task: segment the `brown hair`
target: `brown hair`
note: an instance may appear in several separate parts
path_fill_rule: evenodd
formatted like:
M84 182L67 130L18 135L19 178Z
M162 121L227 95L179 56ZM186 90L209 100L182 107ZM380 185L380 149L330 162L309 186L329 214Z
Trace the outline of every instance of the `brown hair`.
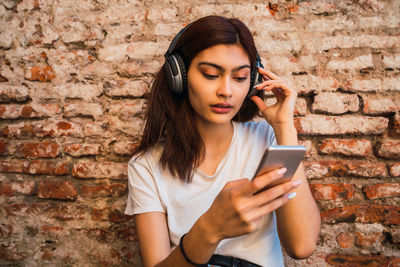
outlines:
M204 157L204 144L195 124L194 112L188 100L187 91L180 94L175 94L168 88L164 65L156 75L152 85L145 118L145 126L141 142L135 150L133 155L142 155L156 145L162 145L160 163L163 168L167 167L173 175L185 182L190 182L195 170ZM174 49L174 53L178 53L184 58L186 69L188 69L193 58L200 52L212 46L219 44L240 44L248 54L251 66L255 66L257 52L251 32L241 21L235 18L227 18L219 16L207 16L194 21L181 36ZM243 122L253 119L258 113L258 109L252 100L246 97L242 106L233 119L234 121ZM262 91L258 95L262 98Z

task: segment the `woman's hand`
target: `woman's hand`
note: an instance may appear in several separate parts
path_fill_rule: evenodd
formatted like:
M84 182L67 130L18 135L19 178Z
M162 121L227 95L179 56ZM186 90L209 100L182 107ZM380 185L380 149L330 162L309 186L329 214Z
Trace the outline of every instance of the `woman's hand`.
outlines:
M284 125L293 125L293 116L295 104L297 96L297 92L281 80L278 76L273 73L262 68L258 68L259 73L262 74L264 81L255 87L259 90L272 91L278 101L273 106L267 106L262 99L257 96L250 97L255 103L264 117L271 126L275 128Z
M294 195L288 193L300 184L299 183L287 182L259 192L275 180L281 178L287 169L283 168L259 176L251 181L248 179L241 179L227 183L218 195L209 210L202 216L207 225L209 237L209 240L216 243L226 238L235 237L250 233L258 229L261 220L263 216L280 207L290 200Z

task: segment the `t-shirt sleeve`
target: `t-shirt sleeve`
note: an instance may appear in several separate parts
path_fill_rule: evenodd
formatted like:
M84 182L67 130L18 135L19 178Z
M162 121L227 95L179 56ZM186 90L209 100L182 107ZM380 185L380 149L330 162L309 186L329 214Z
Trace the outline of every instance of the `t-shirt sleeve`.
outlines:
M133 161L130 161L128 165L128 188L129 190L127 204L125 211L125 214L130 215L143 213L150 212L165 212L165 210L160 199L160 195L155 181L154 176L148 163L142 157Z

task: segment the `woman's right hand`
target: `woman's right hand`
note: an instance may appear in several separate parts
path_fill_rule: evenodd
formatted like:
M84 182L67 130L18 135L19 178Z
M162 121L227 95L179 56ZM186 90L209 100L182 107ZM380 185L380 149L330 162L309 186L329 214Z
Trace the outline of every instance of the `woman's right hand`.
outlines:
M209 210L205 213L203 218L207 224L211 240L218 242L224 239L239 236L253 232L259 228L260 222L263 216L273 211L288 202L295 195L288 193L298 186L300 182L291 181L263 190L272 182L282 177L287 168L282 168L257 176L254 180L242 179L228 182L217 196Z

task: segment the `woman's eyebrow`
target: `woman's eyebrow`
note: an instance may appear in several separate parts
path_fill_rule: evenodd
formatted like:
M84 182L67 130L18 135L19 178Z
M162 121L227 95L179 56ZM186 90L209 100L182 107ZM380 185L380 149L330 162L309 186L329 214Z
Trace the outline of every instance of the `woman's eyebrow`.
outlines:
M198 66L205 65L211 66L219 70L224 71L225 69L223 67L213 63L209 62L200 62L199 61ZM247 65L242 65L234 68L232 71L233 72L239 71L240 70L244 68L251 68L250 65L245 64Z

